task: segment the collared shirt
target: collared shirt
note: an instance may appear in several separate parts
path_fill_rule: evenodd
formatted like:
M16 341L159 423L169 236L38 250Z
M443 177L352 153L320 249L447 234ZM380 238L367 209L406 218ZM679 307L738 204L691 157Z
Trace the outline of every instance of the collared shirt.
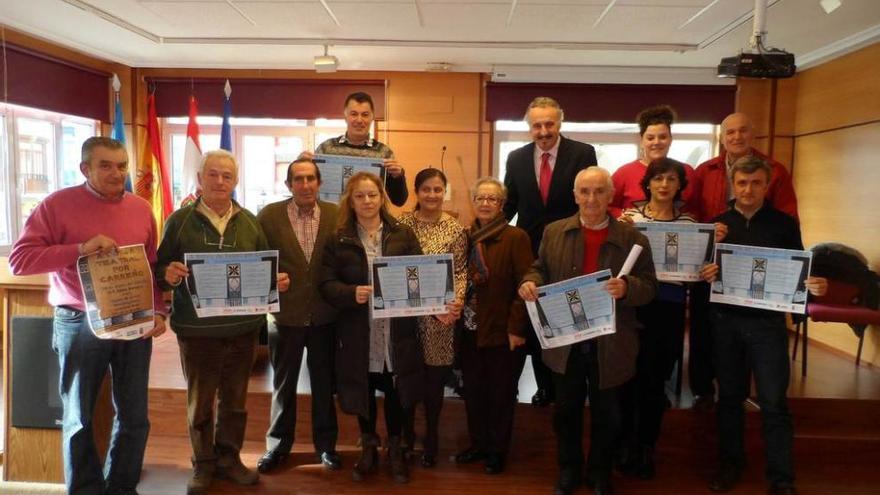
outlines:
M534 160L535 175L537 183L540 185L540 172L543 154L545 153L549 153L549 164L551 172L554 170L560 144L562 138L561 134L552 148L546 151L541 149L537 144L535 145Z
M288 216L293 231L305 256L307 262L310 262L320 222L321 211L317 204L313 205L313 209L307 210L299 207L295 202L291 200L287 209Z
M230 206L226 212L222 215L217 214L213 209L211 209L203 200L198 202L197 210L204 215L210 222L221 236L223 235L230 220L235 210L235 204L230 202Z
M370 341L369 364L369 372L376 373L382 373L386 368L389 372L393 371L390 346L391 342L389 318L373 318L370 314ZM376 256L382 256L382 237L384 226L382 224L371 239L366 229L357 224L358 235L364 247L368 265Z
M109 198L104 195L95 189L93 187L87 180L85 183L85 187L87 191L99 199L114 202L121 201L126 191L124 191L115 198Z

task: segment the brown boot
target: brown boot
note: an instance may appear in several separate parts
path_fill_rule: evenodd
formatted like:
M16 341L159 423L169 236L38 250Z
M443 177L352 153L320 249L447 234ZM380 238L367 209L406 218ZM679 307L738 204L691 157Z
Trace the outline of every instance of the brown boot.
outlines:
M392 476L395 482L403 484L404 483L408 483L409 479L408 466L401 443L401 438L397 436L393 436L389 438L388 454Z
M213 480L213 476L215 471L215 466L213 462L199 462L193 464L193 472L191 477L187 483L187 495L203 495L207 493Z
M361 453L360 457L356 462L352 474L353 481L361 481L369 474L375 473L378 468L378 437L374 434L363 434L361 437Z
M216 477L229 479L240 485L253 485L257 483L259 479L259 474L254 470L247 468L241 461L238 455L221 458L217 464Z

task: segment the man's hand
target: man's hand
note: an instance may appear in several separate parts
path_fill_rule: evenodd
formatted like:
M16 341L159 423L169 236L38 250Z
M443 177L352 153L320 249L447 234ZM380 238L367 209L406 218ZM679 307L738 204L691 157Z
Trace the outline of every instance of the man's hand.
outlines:
M509 347L512 352L518 347L525 345L526 339L522 337L508 333Z
M372 287L368 285L362 286L356 286L356 290L355 294L356 302L359 304L363 304L367 303L369 299L372 292Z
M628 285L625 278L611 278L606 284L606 290L613 298L617 299L621 299L626 297L628 288Z
M536 301L538 297L537 287L535 283L531 281L526 281L521 284L518 291L519 296L525 301Z
M284 272L280 272L277 276L277 285L279 292L287 292L290 286L290 279L288 274Z
M728 233L728 228L726 224L719 222L715 222L715 243L722 242Z
M81 255L90 255L94 254L105 255L116 251L117 247L116 241L104 235L99 234L79 245L79 251Z
M396 160L392 159L386 159L383 161L386 172L392 177L397 178L403 174L403 168L398 164Z
M189 269L182 262L174 261L167 266L164 279L170 286L178 286L183 280L183 279L189 276Z
M826 278L822 277L808 277L805 281L805 286L810 293L815 296L824 296L827 292L828 286L828 282Z
M153 338L161 336L166 330L165 317L161 315L157 314L154 317L154 324L153 328L143 334L142 337L144 339Z
M701 268L701 274L704 280L709 283L713 283L717 277L719 269L718 265L714 263L708 263Z

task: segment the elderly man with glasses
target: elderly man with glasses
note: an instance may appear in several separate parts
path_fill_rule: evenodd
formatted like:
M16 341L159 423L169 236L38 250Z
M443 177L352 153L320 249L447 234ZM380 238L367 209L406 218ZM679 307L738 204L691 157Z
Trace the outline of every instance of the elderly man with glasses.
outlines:
M185 253L249 252L269 249L269 245L259 223L252 213L238 205L231 197L238 181L238 169L234 155L222 150L207 152L203 157L198 178L203 193L194 203L177 211L168 218L163 238L158 250L157 279L163 288L174 291L171 322L171 328L177 334L182 368L187 382L187 418L192 450L193 474L187 485L187 495L206 494L214 477L224 477L242 485L256 484L259 475L242 464L239 454L243 444L247 415L245 407L249 375L254 356L257 334L266 319L264 315L198 317L188 290L182 282L190 274L183 262ZM278 291L285 292L290 285L287 273L278 273Z

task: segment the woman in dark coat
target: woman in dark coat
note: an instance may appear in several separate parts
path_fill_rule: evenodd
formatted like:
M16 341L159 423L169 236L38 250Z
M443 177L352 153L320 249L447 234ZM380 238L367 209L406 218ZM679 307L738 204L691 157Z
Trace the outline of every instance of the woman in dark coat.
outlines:
M388 442L388 451L392 474L396 482L408 482L408 470L401 450L400 439L404 410L419 400L423 375L423 361L417 336L417 323L414 317L373 319L368 304L372 290L368 273L369 261L376 256L422 255L419 242L411 229L397 222L387 211L387 195L378 176L367 173L357 173L351 177L340 200L337 231L325 246L320 290L326 301L338 309L336 363L337 389L340 406L344 412L357 415L361 434L362 453L353 470L353 480L360 481L378 468L376 424L377 413L375 392L380 389L384 394L384 411Z

